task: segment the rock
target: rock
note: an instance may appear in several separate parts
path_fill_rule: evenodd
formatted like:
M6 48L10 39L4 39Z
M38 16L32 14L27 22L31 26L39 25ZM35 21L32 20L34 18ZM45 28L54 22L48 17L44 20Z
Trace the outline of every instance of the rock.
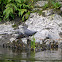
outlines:
M62 6L62 1L60 2L59 2Z
M48 32L50 31L46 30L42 30L39 34L39 32L35 34L35 38L39 39L43 39L47 37L48 37Z
M11 42L13 41L9 39L16 37L12 35L15 33L14 27L13 29L12 25L14 25L10 22L7 22L3 24L0 24L0 38L1 42L0 40L0 45L6 44L7 42Z
M10 38L10 42L12 43L16 38Z
M50 37L49 38L54 40L57 41L59 41L57 40L62 38L59 34L61 31L62 33L62 17L61 16L57 14L53 14L53 11L48 9L49 10L45 10L45 13L46 17L43 17L41 14L40 17L38 13L31 13L29 18L27 21L26 19L25 26L28 27L26 28L32 31L37 31L37 32L34 36L34 37L36 40L36 42L38 42L42 43L42 40L46 38L46 37ZM0 24L0 44L3 45L4 43L11 42L14 40L15 40L16 36L19 36L17 35L19 34L15 33L19 31L23 33L22 25L23 25L25 24L22 24L18 26L18 29L14 30L15 29L11 26L14 24L8 23L4 24ZM23 40L26 41L26 39Z
M25 38L20 39L24 42L23 43L27 44L27 39Z
M41 15L45 16L48 16L53 14L53 9L50 9L42 11L44 14Z
M0 34L7 34L5 33L10 34L12 33L14 28L12 28L12 24L9 25L8 23L8 25L2 24L0 26Z
M62 11L62 6L60 9L61 13Z
M60 23L59 26L62 27L62 23Z
M60 32L59 35L62 39L62 32Z
M56 41L59 41L56 39L62 38L58 35L60 34L58 33L62 31L60 26L59 26L61 22L62 24L62 17L60 15L56 14L47 15L46 17L41 16L43 15L40 16L36 13L31 13L31 16L34 16L32 18L28 17L30 18L24 23L28 25L28 29L32 30L33 31L38 31L34 36L36 40L36 42L40 42L41 40L42 39L43 39L48 36L50 38Z
M35 10L39 11L37 10L42 10L42 8L33 8L33 12Z
M37 15L39 14L35 13L31 13L30 16L30 18L32 18L36 16Z
M49 2L45 1L37 1L34 6L37 6L42 7Z

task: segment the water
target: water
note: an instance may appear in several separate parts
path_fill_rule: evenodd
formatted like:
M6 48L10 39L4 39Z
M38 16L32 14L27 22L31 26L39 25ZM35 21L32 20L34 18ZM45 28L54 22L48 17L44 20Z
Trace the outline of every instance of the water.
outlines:
M13 49L5 48L0 47L0 62L62 62L62 50L60 49L52 51L54 50L51 51L49 50L43 51L35 52L27 50L28 51L19 51L21 50L18 51Z

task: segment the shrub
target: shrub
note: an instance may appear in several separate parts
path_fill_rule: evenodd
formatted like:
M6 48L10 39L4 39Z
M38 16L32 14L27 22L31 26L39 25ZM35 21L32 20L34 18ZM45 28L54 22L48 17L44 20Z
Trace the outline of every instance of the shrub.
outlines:
M43 9L45 9L49 7L48 4L45 4L43 7Z
M0 0L0 22L3 18L3 12L5 8L6 3L7 5L7 0Z
M26 18L27 20L30 14L30 11L32 7L31 4L28 3L28 0L8 0L7 3L8 4L4 7L7 8L3 11L4 19L9 19L11 17L13 20L16 14L17 16L18 14L19 18L20 16L23 22Z
M6 6L6 8L3 12L4 17L5 15L4 19L8 19L10 15L13 19L13 16L14 14L17 9L16 5L13 3L8 3Z
M56 0L50 1L52 0L48 0L48 3L43 6L43 9L49 8L58 9L62 6L61 5L60 3L55 1Z
M62 5L58 3L60 2L56 2L56 3L52 1L52 7L55 9L59 9L61 6Z

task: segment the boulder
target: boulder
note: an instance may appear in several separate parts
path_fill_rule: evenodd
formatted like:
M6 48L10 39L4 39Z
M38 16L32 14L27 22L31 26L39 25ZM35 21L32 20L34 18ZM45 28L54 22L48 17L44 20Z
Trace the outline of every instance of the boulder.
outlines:
M43 39L48 36L50 38L56 41L59 41L57 40L62 37L59 36L59 34L62 30L61 29L60 23L62 23L62 17L60 15L56 14L47 15L46 17L41 16L43 15L40 16L36 13L31 13L29 19L24 23L28 25L28 29L32 30L33 31L38 31L34 36L37 42L38 42L42 41L40 40ZM32 16L34 17L31 17Z

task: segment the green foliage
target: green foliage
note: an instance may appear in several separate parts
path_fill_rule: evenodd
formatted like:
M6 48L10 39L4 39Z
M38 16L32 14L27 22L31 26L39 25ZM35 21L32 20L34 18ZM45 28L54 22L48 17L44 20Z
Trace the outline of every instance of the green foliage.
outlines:
M30 12L33 7L31 4L33 1L33 0L28 1L30 0L0 0L0 11L1 9L0 13L0 17L3 16L4 16L4 20L10 19L10 18L14 19L16 15L17 16L21 17L22 21L26 20L26 18L27 20L30 14Z
M0 0L0 18L3 19L3 12L5 8L6 3L7 5L7 0Z
M27 20L30 14L30 9L33 7L29 4L27 4L27 0L24 0L22 4L18 3L17 2L18 11L18 15L22 17L22 21L24 21L26 18Z
M14 13L17 9L16 5L12 3L11 3L6 5L6 8L3 12L4 17L5 15L5 19L9 18L10 15L13 19L15 17L13 15Z
M18 26L15 24L11 26L14 28Z
M31 48L35 48L35 38L33 37L31 41Z
M48 6L51 7L52 6L52 2L56 2L56 0L48 0Z
M43 9L45 9L49 7L48 3L47 5L46 3L43 7Z
M52 2L52 7L55 9L57 9L61 7L61 3L60 5L59 2L54 3L56 2Z
M48 0L48 3L43 6L43 9L49 8L58 9L62 6L61 5L60 3L55 1L56 0Z
M2 21L1 17L0 19L0 23Z
M42 10L34 10L30 12L35 13L36 11L39 15L39 17L42 13Z

